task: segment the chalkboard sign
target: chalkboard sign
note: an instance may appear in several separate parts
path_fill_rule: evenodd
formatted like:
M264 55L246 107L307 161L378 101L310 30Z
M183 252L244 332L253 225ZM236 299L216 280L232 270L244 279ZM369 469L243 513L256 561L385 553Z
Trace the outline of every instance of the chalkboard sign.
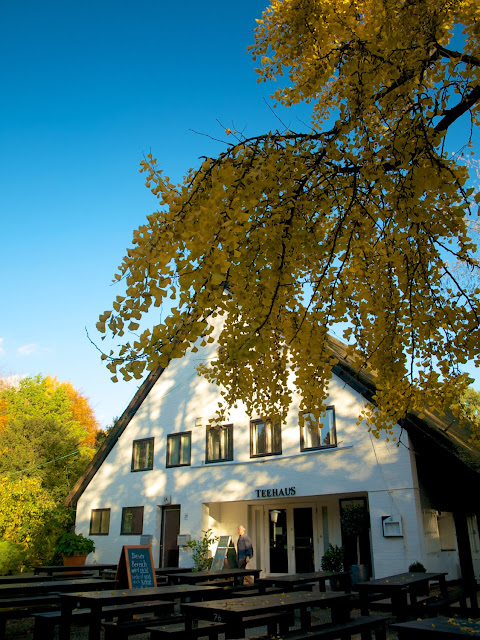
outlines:
M224 568L236 568L237 566L235 549L230 536L220 536L216 552L211 564L210 570L221 570Z
M122 547L122 551L118 565L116 578L119 588L132 588L157 587L155 570L153 565L152 550L150 545L132 545Z

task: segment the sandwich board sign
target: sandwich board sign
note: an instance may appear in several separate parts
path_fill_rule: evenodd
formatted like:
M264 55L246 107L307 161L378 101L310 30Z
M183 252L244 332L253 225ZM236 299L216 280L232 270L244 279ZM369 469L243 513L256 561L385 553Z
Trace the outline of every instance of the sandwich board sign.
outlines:
M155 569L153 564L152 549L150 545L123 545L121 554L117 570L116 578L119 588L136 588L157 587Z
M211 564L210 571L221 570L228 567L230 569L238 567L236 559L236 555L235 548L232 541L231 536L220 536L216 552Z

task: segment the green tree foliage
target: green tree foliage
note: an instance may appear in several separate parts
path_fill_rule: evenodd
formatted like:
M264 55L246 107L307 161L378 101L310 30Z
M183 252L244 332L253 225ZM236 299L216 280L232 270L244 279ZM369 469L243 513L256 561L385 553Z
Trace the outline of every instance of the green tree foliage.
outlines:
M68 511L62 507L52 497L48 490L44 489L39 478L31 477L4 477L0 481L0 536L4 540L15 544L15 548L23 550L22 564L28 567L50 559L55 551L55 542L58 536L64 529L71 517Z
M479 265L468 222L476 218L478 197L468 185L469 173L461 154L447 152L451 128L463 117L470 132L477 125L480 99L479 0L280 0L275 0L258 21L252 53L258 64L259 81L277 81L274 100L290 108L301 102L310 104L313 116L303 132L285 129L248 138L227 128L231 141L216 158L207 158L176 186L164 174L151 154L142 163L147 186L159 200L159 208L138 231L114 279L127 285L99 320L98 329L124 341L120 347L102 355L113 375L130 379L185 353L194 343L218 342L218 355L200 370L223 389L225 407L242 399L251 413L285 416L295 391L302 397L302 410L321 414L334 361L328 346L328 330L345 325L344 338L357 358L357 369L368 367L376 384L375 408L369 404L361 416L377 436L412 410L421 415L425 407L460 412L459 394L469 383L461 368L470 358L480 365L480 288L464 288L449 265L457 261L478 279ZM148 325L148 311L172 297L176 305L165 321ZM224 318L219 338L213 335L214 316ZM471 139L460 142L469 151Z
M462 412L468 424L470 435L480 433L480 392L472 387L468 387L462 394L460 398L461 408L462 406ZM476 446L480 448L480 439L475 439Z
M49 377L37 376L21 380L18 386L8 388L0 393L0 472L20 473L41 479L43 487L56 496L65 496L96 450L88 441L87 426L75 418L73 401L69 396L64 385Z
M86 406L83 397L75 392L69 383L60 383L55 379L39 376L22 379L17 386L8 386L0 390L0 538L21 545L25 552L25 562L48 561L54 552L54 542L65 528L72 523L72 515L63 503L67 494L95 452L96 423L92 410Z

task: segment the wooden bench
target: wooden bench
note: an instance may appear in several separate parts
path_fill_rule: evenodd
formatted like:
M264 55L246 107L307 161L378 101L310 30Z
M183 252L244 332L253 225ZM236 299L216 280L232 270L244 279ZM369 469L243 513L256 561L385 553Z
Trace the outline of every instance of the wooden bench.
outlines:
M7 620L27 618L31 616L35 613L53 609L59 609L61 602L59 594L46 594L48 595L28 596L9 598L0 598L0 640L4 640L6 635Z
M234 587L230 589L224 589L222 590L224 594L222 597L234 598L239 597L244 597L254 595L266 595L276 593L282 593L285 591L279 587L269 587L260 592L259 588L254 585L244 585L239 587Z
M357 634L361 634L362 640L366 640L372 637L372 632L374 632L376 640L386 640L386 626L390 618L385 616L374 615L363 616L340 623L336 624L329 624L313 627L307 631L294 631L282 636L284 640L345 640Z
M165 620L165 614L171 611L171 603L162 603L158 601L153 602L145 602L106 606L103 610L105 619L110 620L116 618L126 623L131 620L126 620L137 614L154 612L157 616L144 619L150 624L155 624L157 620ZM56 626L60 624L61 618L61 610L42 612L33 614L34 622L34 627L33 636L34 640L40 640L53 639ZM91 612L89 608L81 608L72 611L72 622L78 625L87 625L90 621Z
M276 636L280 633L284 634L288 632L288 626L293 623L293 617L291 612L277 613L279 612L245 617L242 624L244 629L267 625L267 632L270 637ZM147 629L151 634L151 640L183 640L185 637L185 621L171 625L152 626ZM227 629L227 625L223 623L212 622L200 620L198 623L198 628L193 628L191 637L196 640L197 638L207 636L212 640L216 640L219 633L224 633Z
M180 614L172 614L168 616L154 617L148 617L125 621L126 620L106 621L101 624L104 630L104 640L125 640L134 635L147 633L151 626L176 624L180 623L184 623L184 616Z
M152 626L147 627L147 631L149 631L151 640L162 640L178 638L183 639L185 636L185 625L184 621L176 624ZM219 633L225 633L227 626L225 623L200 620L197 627L193 629L189 633L190 640L197 640L201 637L207 637L211 640L218 640ZM105 636L105 640L110 640L107 636Z
M433 596L426 598L415 607L415 614L421 617L429 617L436 616L440 614L449 615L453 613L467 612L467 595L463 586L459 585L449 589L447 597L441 595L437 596ZM457 603L461 606L452 611L452 605Z

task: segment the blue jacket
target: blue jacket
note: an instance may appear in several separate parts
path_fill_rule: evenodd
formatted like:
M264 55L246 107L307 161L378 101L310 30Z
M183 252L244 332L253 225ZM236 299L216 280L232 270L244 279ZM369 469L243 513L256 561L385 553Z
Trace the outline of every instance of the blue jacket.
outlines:
M247 534L244 534L238 538L237 547L237 560L241 560L247 557L253 557L253 547L250 539Z

